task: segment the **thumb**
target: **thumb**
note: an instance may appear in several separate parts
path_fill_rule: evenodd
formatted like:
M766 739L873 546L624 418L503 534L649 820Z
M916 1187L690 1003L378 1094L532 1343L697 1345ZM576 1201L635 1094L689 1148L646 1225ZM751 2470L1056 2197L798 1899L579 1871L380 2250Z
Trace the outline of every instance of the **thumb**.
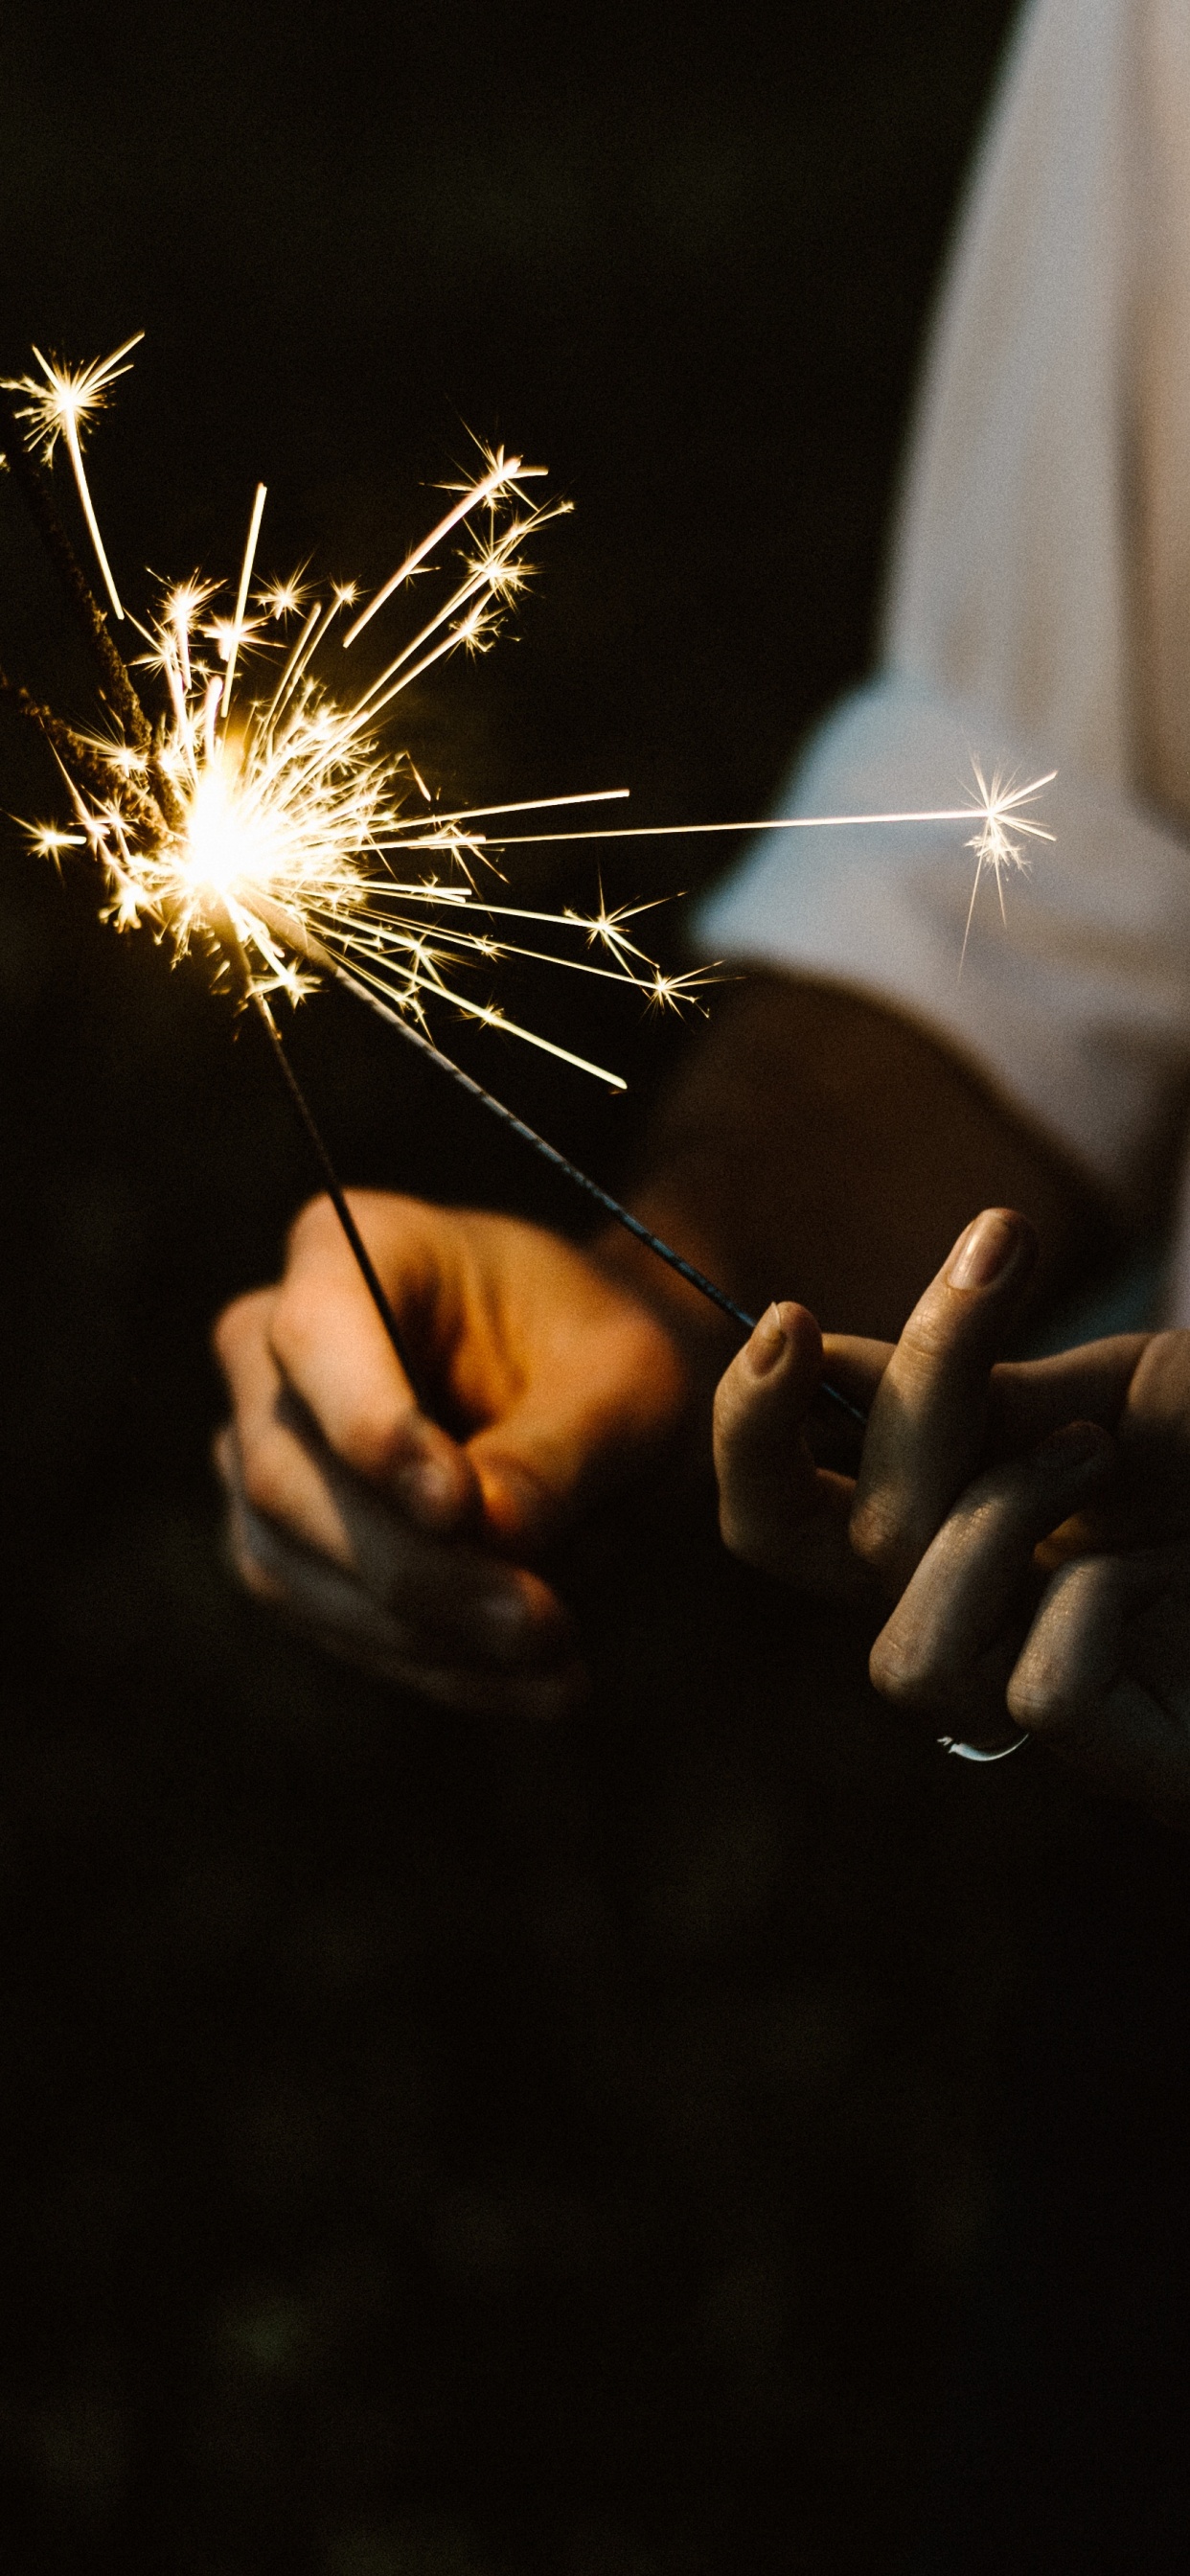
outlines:
M803 1581L823 1568L807 1564L807 1545L816 1559L824 1542L843 1559L846 1552L846 1519L851 1487L845 1479L819 1474L803 1433L823 1372L822 1336L813 1315L795 1303L770 1306L720 1382L714 1408L714 1454L719 1487L721 1532L728 1548L747 1562L787 1580Z
M618 1316L612 1328L587 1340L579 1357L571 1346L551 1360L540 1355L537 1367L500 1416L469 1439L465 1455L481 1492L484 1520L493 1536L504 1546L533 1553L554 1542L576 1516L656 1455L680 1418L688 1390L685 1368L675 1346L643 1310Z

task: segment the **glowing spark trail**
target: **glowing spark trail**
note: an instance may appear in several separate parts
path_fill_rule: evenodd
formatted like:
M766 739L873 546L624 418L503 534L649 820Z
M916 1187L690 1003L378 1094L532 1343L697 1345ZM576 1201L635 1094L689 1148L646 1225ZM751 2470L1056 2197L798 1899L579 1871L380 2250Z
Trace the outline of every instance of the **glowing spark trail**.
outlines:
M245 612L267 491L265 484L257 484L233 621L226 642L226 671L219 712L225 731L229 712L237 659L245 631ZM288 612L288 598L283 586L275 584L272 593L266 595L265 614L280 617Z
M222 585L199 577L165 587L137 629L160 704L152 724L61 527L37 465L9 448L12 462L100 668L110 730L84 734L0 676L0 692L42 728L68 792L71 825L27 825L35 848L59 864L66 850L89 850L105 883L104 917L126 930L146 922L180 954L201 941L260 1013L393 1346L403 1358L398 1331L286 1055L269 996L299 998L317 977L332 976L394 1027L746 1330L754 1320L440 1051L428 1034L428 1007L441 1003L623 1089L618 1075L515 1021L460 980L519 957L613 980L658 1005L680 1005L712 970L665 976L632 935L642 907L552 911L504 901L498 855L533 842L597 842L724 833L975 822L976 882L991 869L1003 900L1004 871L1027 864L1013 834L1053 838L1023 811L1049 780L989 788L977 769L978 799L952 809L727 823L509 830L510 820L622 798L622 788L440 811L407 751L386 750L375 731L381 715L426 671L455 652L485 649L532 572L525 549L569 503L526 500L523 486L546 470L490 450L447 512L343 631L356 585L311 583L307 570L252 588L267 492L257 485L231 617L214 614ZM24 443L51 461L59 437L66 444L93 544L116 616L124 618L82 468L81 431L105 400L139 334L104 359L77 370L33 352L43 376L3 381L13 421L32 421ZM353 697L339 697L317 665L332 630L350 647L408 579L443 577L442 550L455 540L460 569L416 630ZM231 709L233 684L251 657L279 656L273 683ZM540 944L545 931L587 948L577 957Z
M45 381L30 376L0 380L4 390L31 396L16 415L33 423L25 438L30 448L38 448L49 463L59 436L64 437L92 543L116 618L123 621L124 613L102 540L82 460L82 429L89 417L105 406L111 383L131 370L120 363L144 336L138 331L107 357L75 371L45 356L35 346L32 353Z
M304 597L300 581L270 582L253 597L252 582L266 495L258 485L232 615L215 617L218 585L198 579L167 589L139 630L166 703L149 744L97 734L54 741L69 789L76 837L97 859L107 884L106 915L123 929L148 921L182 953L199 936L227 949L227 925L249 963L253 994L304 990L300 943L277 944L257 897L281 902L331 954L350 959L361 985L419 1019L434 996L622 1089L620 1076L505 1016L494 1000L468 992L459 977L468 969L490 972L509 956L531 954L582 973L603 972L654 998L658 972L621 927L602 967L520 944L504 927L520 915L475 883L482 820L600 800L609 792L440 813L407 755L386 753L373 730L379 713L435 660L493 639L510 589L525 578L524 545L564 504L526 508L515 485L523 469L516 458L488 466L415 555L428 571L443 533L477 544L470 520L484 510L478 557L465 557L465 575L379 675L347 702L333 697L312 662L352 593L342 584L314 599L273 689L232 716L232 689L244 657L265 650ZM531 917L565 936L599 937L598 920L544 910ZM444 872L420 873L429 852L441 860ZM93 383L94 369L68 381Z
M488 475L474 485L465 487L461 500L407 556L349 628L343 639L345 647L350 646L392 594L415 572L435 547L483 502L495 499L498 494L524 480L544 476L548 468L525 466L519 458L505 460L502 449L494 460Z
M1030 864L1029 854L1011 837L1014 831L1052 844L1055 836L1022 811L1057 774L1053 771L1023 786L1003 785L998 775L994 775L989 789L978 761L972 761L984 811L981 828L965 845L976 852L976 864L959 965L960 977L966 954L978 891L985 871L994 875L1002 920L1006 920L1003 879L1008 869L1026 873Z
M700 836L748 832L835 829L860 827L955 824L979 819L980 830L966 845L977 852L977 885L985 865L995 873L1003 907L1002 878L1005 867L1028 868L1028 858L1015 847L1005 825L1051 843L1056 836L1021 812L1058 774L1053 770L1022 785L1002 785L997 776L989 789L977 761L972 761L979 793L962 805L946 809L907 809L847 814L816 814L676 825L632 825L601 830L501 836L501 846L518 846L537 841L575 841Z

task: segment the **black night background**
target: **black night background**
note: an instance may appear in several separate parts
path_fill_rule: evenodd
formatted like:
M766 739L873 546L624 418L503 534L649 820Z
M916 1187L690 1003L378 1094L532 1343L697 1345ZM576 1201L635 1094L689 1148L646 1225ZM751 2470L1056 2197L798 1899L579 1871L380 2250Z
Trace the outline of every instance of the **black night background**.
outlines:
M0 1769L3 2564L23 2576L862 2576L903 2565L918 2519L951 2322L990 2225L1002 2065L1041 1900L1103 1822L1036 1765L969 1780L881 1710L827 1618L796 1611L720 1556L709 1517L599 1534L570 1572L598 1682L588 1711L548 1734L442 1716L334 1669L239 1598L224 1570L208 1447L221 1405L206 1341L219 1303L269 1272L312 1177L254 1028L152 945L102 928L84 869L53 875L6 821L0 842L0 1144L7 1608ZM257 477L271 487L261 564L381 578L424 525L471 428L546 460L576 511L548 534L513 637L406 698L404 737L434 783L470 799L628 783L642 820L762 814L801 734L870 657L883 535L929 293L1007 19L1003 0L570 11L442 5L149 8L16 4L0 29L4 372L25 367L30 340L80 360L147 333L87 453L111 553L134 597L142 571L232 570ZM578 1231L584 1213L344 999L321 996L294 1023L293 1050L348 1178L521 1210ZM649 1099L688 1037L615 993L542 979L505 987L507 1006L629 1074L628 1100L444 1018L442 1041L568 1151L617 1185ZM10 481L0 485L0 661L83 706L86 675ZM692 888L722 857L654 842L604 868L615 900ZM53 779L6 719L0 804L45 812ZM594 859L536 852L522 883L587 903ZM680 907L656 933L677 956Z

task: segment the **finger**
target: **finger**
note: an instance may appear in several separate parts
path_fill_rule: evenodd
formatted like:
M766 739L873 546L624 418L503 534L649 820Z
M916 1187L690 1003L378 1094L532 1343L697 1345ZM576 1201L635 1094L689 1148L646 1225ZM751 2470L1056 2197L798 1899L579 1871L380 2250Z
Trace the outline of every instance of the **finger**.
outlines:
M549 1641L559 1644L568 1631L565 1613L556 1595L539 1577L458 1539L441 1539L419 1529L335 1461L310 1419L296 1412L272 1352L268 1328L276 1292L259 1292L231 1309L220 1327L220 1353L235 1406L235 1423L216 1443L216 1465L229 1490L237 1492L256 1517L296 1544L308 1556L319 1556L361 1582L377 1603L394 1616L417 1620L467 1658L499 1657L516 1649L531 1662Z
M1154 1337L1144 1334L1113 1337L1029 1362L998 1362L992 1370L987 1438L993 1453L1017 1454L1038 1444L1056 1430L1075 1420L1093 1421L1114 1432L1120 1421L1139 1364Z
M1051 1530L1079 1509L1101 1487L1114 1461L1114 1443L1097 1425L1069 1425L1029 1458L990 1469L969 1486L927 1549L871 1652L870 1673L875 1687L893 1702L965 1723L1004 1715L1008 1682L1031 1605L1030 1580L1035 1549Z
M338 1466L311 1417L295 1405L272 1349L271 1322L278 1292L268 1291L241 1300L221 1318L217 1331L219 1354L234 1405L234 1422L215 1441L215 1463L225 1482L238 1489L253 1512L308 1550L361 1577L382 1602L388 1599L395 1571L404 1561L413 1577L418 1560L414 1531L409 1529L410 1546L401 1553L401 1526L395 1514Z
M586 1691L586 1677L579 1661L567 1648L530 1662L496 1656L488 1665L453 1658L442 1636L386 1612L357 1582L321 1560L305 1557L233 1493L228 1508L228 1548L236 1574L255 1597L284 1612L287 1619L326 1651L397 1684L448 1705L480 1714L546 1716L560 1713Z
M858 1557L876 1572L887 1589L900 1592L977 1464L986 1434L991 1362L1024 1290L1036 1259L1037 1237L1026 1219L1006 1209L989 1209L968 1227L909 1319L879 1384L865 1440L851 1519L851 1543Z
M437 1541L407 1523L325 1456L313 1461L300 1440L283 1432L243 1443L229 1428L216 1440L216 1465L229 1496L256 1531L269 1533L269 1564L303 1582L310 1569L351 1582L383 1618L417 1640L417 1652L482 1664L530 1666L562 1651L571 1631L559 1596L537 1575L458 1541Z
M673 1340L647 1309L621 1293L612 1299L597 1274L588 1282L578 1264L569 1264L556 1301L535 1315L531 1350L519 1352L519 1385L503 1400L497 1418L473 1434L466 1449L482 1500L483 1526L507 1547L530 1555L557 1539L572 1522L618 1482L628 1466L637 1474L669 1435L681 1414L686 1388L685 1369Z
M1017 1723L1036 1733L1068 1736L1124 1677L1126 1629L1135 1614L1157 1598L1168 1578L1166 1558L1156 1554L1135 1557L1103 1555L1077 1559L1059 1568L1051 1578L1011 1679L1008 1704Z
M850 1480L818 1471L804 1431L822 1377L823 1345L817 1322L806 1309L788 1301L770 1307L722 1377L715 1395L713 1433L721 1534L731 1553L779 1580L853 1594L859 1572L845 1541L852 1489Z
M1040 1737L1051 1751L1100 1790L1140 1800L1175 1829L1185 1831L1190 1805L1190 1603L1185 1550L1164 1550L1130 1556L1106 1555L1065 1565L1052 1580L1009 1686L1009 1705L1018 1723Z
M314 1415L330 1448L361 1478L381 1488L423 1527L442 1533L457 1531L478 1517L479 1491L464 1447L423 1414L384 1330L328 1200L317 1200L303 1211L291 1233L286 1275L275 1293L269 1328L273 1354L287 1382ZM349 1196L354 1215L373 1253L402 1327L423 1343L428 1337L427 1317L442 1297L443 1244L432 1253L422 1213L414 1202L354 1191Z
M226 1481L237 1481L255 1512L287 1530L306 1547L348 1567L354 1563L352 1542L345 1525L340 1492L327 1473L328 1460L312 1422L287 1400L287 1387L271 1347L270 1326L277 1292L267 1291L243 1298L225 1312L216 1328L216 1347L233 1406L234 1424L217 1437L214 1462Z
M869 1414L885 1372L895 1350L895 1344L866 1338L828 1333L823 1335L824 1375L829 1383L863 1414Z

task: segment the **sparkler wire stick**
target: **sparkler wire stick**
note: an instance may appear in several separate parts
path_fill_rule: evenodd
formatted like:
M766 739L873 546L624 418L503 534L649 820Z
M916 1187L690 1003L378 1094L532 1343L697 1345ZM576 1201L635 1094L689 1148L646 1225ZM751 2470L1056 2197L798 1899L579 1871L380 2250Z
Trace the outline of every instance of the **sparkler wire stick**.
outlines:
M273 1057L291 1103L321 1171L328 1194L387 1337L422 1413L429 1411L394 1314L347 1199L336 1168L295 1071L269 1003L257 984L234 921L227 906L212 907L220 930L238 961L245 999L254 1006L270 1040Z
M0 665L0 698L9 704L22 718L36 726L46 740L59 764L69 777L73 771L85 784L101 793L106 791L110 783L107 771L88 740L17 682ZM80 842L82 835L60 835L61 844Z
M293 915L247 884L242 898L247 909L256 911L275 935L368 1006L426 1059L500 1120L530 1148L590 1198L611 1218L750 1336L757 1320L620 1202L468 1073L341 963ZM856 1423L864 1426L867 1416L828 1381L818 1391Z
M268 1001L253 981L248 969L245 988L271 1041L273 1058L322 1175L326 1190L395 1356L409 1384L419 1410L428 1416L432 1414L396 1319L348 1201L336 1169L293 1066Z

